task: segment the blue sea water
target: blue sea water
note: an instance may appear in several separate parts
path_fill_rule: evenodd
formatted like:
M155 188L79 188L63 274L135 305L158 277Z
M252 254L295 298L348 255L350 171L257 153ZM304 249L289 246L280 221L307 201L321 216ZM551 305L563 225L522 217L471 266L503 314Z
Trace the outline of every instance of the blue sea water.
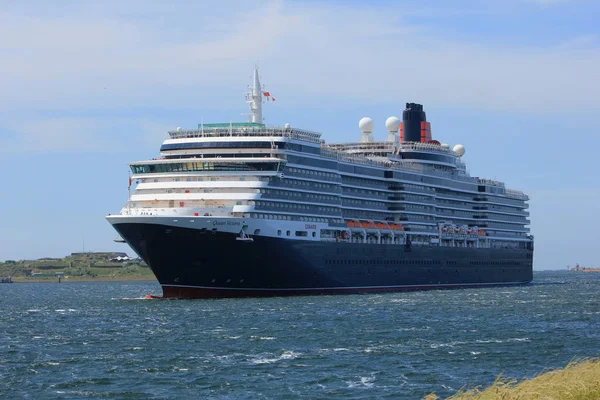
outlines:
M145 294L161 294L160 286L153 282L117 283L29 283L0 285L0 399L69 399L92 398L169 399L271 399L322 398L369 399L375 398L416 399L433 392L448 397L463 386L489 385L498 374L516 378L531 377L547 369L561 367L576 357L600 357L600 273L536 272L532 286L384 294L250 299L193 300L166 300L144 299Z

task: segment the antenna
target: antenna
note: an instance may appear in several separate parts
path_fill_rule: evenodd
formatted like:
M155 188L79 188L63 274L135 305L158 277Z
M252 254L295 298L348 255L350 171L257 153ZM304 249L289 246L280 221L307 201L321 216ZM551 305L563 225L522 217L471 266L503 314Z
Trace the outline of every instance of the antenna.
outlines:
M253 83L252 88L248 85L248 91L245 93L246 101L250 108L251 114L246 114L244 113L240 114L248 117L248 122L255 123L264 123L265 120L262 116L262 104L265 102L274 102L275 100L262 84L261 86L258 71L258 62L254 67Z

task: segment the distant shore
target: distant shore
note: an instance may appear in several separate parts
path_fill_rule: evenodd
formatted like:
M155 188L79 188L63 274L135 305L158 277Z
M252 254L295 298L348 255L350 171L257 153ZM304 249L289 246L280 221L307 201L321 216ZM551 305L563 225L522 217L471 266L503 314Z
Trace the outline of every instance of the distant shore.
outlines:
M114 252L90 252L86 253L73 253L61 258L43 258L35 260L7 260L0 263L0 278L11 279L16 283L35 283L72 282L115 282L138 281L157 281L154 275L142 259L129 257L126 253Z
M133 277L122 276L108 277L110 276L92 277L82 277L78 276L66 277L61 277L61 283L80 282L157 282L156 278L153 276L131 276ZM13 283L58 283L58 278L52 277L35 278L25 277L12 277Z

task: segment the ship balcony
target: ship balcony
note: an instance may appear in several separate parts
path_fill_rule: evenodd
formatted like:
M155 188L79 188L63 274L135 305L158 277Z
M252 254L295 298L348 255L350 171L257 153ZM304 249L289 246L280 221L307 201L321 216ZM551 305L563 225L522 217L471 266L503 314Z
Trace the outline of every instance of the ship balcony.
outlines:
M433 205L437 203L433 200L428 198L429 199L423 199L404 196L391 195L393 196L387 196L387 200L391 201L402 202L414 203L423 204Z
M402 191L405 190L405 187L401 185L389 185L388 188L388 190L398 191Z
M388 200L393 201L406 201L406 197L402 196L390 196L389 195Z
M435 189L431 188L417 187L409 187L402 185L394 184L392 184L387 187L387 190L394 191L404 192L409 193L416 193L420 194L429 195L427 196L435 195Z
M390 211L405 211L406 209L406 207L402 206L389 206L388 209Z
M310 194L302 193L301 199L302 203L319 204L324 204L337 206L341 205L339 197L331 196L331 199L316 198L308 197L314 195ZM300 200L296 197L292 196L288 194L284 195L280 195L267 193L260 197L261 200L277 200L294 201L296 202Z

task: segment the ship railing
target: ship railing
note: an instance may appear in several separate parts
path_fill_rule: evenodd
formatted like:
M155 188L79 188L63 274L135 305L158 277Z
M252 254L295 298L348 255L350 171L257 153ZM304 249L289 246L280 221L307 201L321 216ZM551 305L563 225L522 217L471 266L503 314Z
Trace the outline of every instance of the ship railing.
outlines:
M342 143L334 143L326 145L333 149L342 151L355 150L374 150L379 151L384 150L388 150L392 153L396 148L397 144L393 142L380 141L382 142L366 142L358 143L354 142Z
M406 161L396 161L392 162L372 160L362 155L348 153L334 149L328 146L321 146L321 156L343 162L347 162L357 164L409 172L424 173L426 172L430 174L448 178L449 174L452 179L467 182L473 182L473 178L467 175L461 175L453 171L445 172L433 169L428 166L416 162Z
M360 143L353 142L328 144L329 147L343 151L354 150L368 150L372 149L377 150L391 150L392 153L395 149L408 150L431 151L445 154L455 154L452 150L443 148L439 145L430 143L410 142L402 142L376 141L374 142L364 142Z
M505 196L511 198L525 201L530 199L529 198L529 197L521 191L516 190L512 189L505 189Z
M401 150L414 150L435 152L454 155L456 154L451 150L442 148L440 145L431 143L411 142L401 142L399 144Z
M505 183L494 180L482 178L477 177L477 183L482 184L499 187L504 187L504 184Z
M401 162L393 162L395 163L380 161L375 161L361 155L356 155L334 150L330 148L322 147L321 150L321 156L339 161L382 168L393 169L422 173L423 171L423 167L415 163Z
M297 128L273 127L258 127L254 126L240 127L207 127L203 128L168 131L169 136L173 139L186 138L219 137L228 137L232 136L243 137L282 137L310 142L320 144L321 142L321 134L319 133Z

